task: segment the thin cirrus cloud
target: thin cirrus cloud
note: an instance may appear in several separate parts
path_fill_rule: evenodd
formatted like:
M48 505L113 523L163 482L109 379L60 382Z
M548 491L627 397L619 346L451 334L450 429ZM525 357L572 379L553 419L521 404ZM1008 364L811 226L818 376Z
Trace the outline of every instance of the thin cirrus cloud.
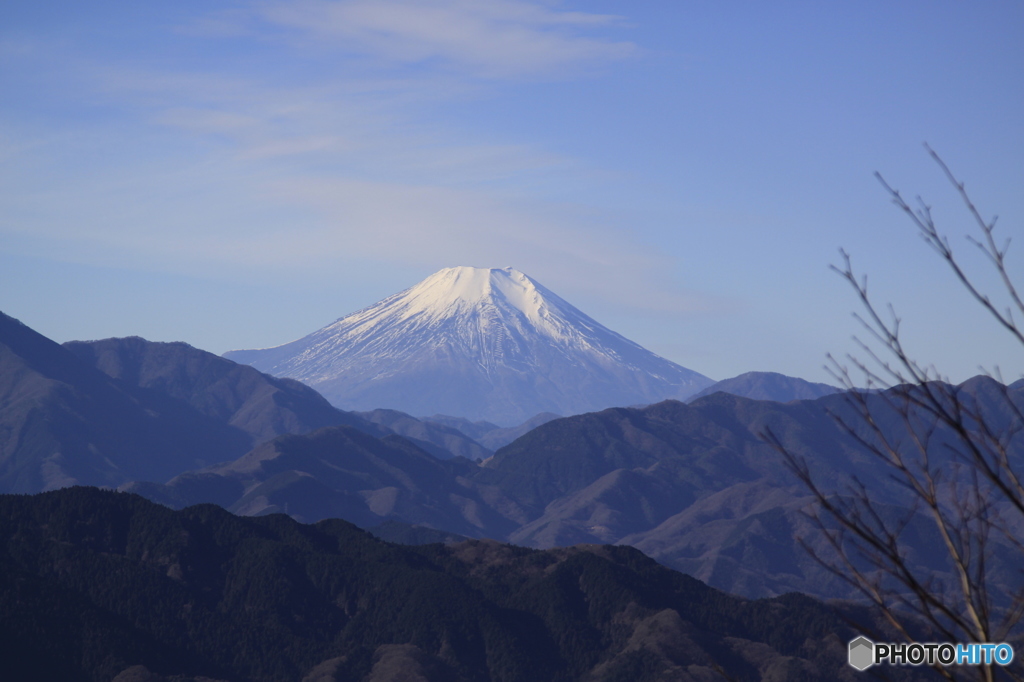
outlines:
M618 17L578 12L561 12L533 3L516 0L435 0L431 2L414 2L398 0L308 0L299 2L264 5L260 14L263 19L279 26L297 30L344 50L366 54L399 63L435 62L464 69L476 75L498 77L548 74L628 57L638 50L633 43L579 35L582 30L592 30L621 23Z
M530 145L464 139L441 124L415 117L415 100L395 102L390 92L354 92L349 87L300 89L251 84L248 88L234 87L235 97L195 96L203 90L195 88L190 106L166 106L153 115L150 121L188 136L225 142L229 145L220 151L232 162L257 162L296 157L301 164L320 166L320 177L361 176L382 180L390 178L407 182L430 182L446 186L509 184L521 186L511 191L521 194L523 184L542 182L550 172L577 174L582 170L578 162ZM265 169L271 173L290 174L295 166ZM185 101L175 94L175 102Z

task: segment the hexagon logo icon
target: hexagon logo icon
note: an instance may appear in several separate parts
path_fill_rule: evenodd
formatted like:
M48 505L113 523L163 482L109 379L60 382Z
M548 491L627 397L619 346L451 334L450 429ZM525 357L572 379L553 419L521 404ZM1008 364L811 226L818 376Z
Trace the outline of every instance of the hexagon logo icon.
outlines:
M861 635L849 643L849 655L848 659L849 665L860 671L865 670L873 664L874 652L874 643Z

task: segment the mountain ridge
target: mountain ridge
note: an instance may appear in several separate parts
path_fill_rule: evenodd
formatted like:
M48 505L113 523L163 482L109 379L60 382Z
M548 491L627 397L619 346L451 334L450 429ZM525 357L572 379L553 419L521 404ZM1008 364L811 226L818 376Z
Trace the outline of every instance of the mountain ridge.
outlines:
M162 480L186 470L244 453L251 445L251 436L186 404L162 395L139 392L81 360L78 356L15 319L0 312L0 434L0 491L30 493L79 483L112 486L137 478Z
M241 518L209 504L174 512L135 495L79 487L31 496L0 495L0 638L6 646L5 681L52 679L88 682L249 680L253 682L415 680L423 682L612 682L703 681L716 678L716 670L739 682L768 679L855 680L856 674L846 663L846 641L854 635L844 616L871 624L868 613L837 609L799 594L754 602L726 594L662 566L632 548L594 545L539 551L482 540L408 548L385 543L341 520L302 525L282 515ZM922 677L912 668L899 679Z
M115 487L138 480L155 486L183 473L242 456L259 444L282 434L311 432L324 427L347 425L380 439L396 431L334 407L314 390L297 381L272 377L181 342L161 343L135 337L56 343L15 319L0 312L0 492L32 493L77 484ZM408 417L409 440L440 458L463 454L480 459L491 453L460 433L437 425L421 425L428 440L416 440L416 421Z
M719 392L688 404L672 400L642 408L616 408L549 421L517 439L480 465L458 458L440 461L407 444L397 449L382 441L375 455L365 447L349 447L338 427L302 436L282 436L239 460L180 477L165 486L135 485L130 489L176 507L214 501L235 512L254 514L282 511L310 522L333 514L370 528L392 520L478 538L490 538L543 549L582 543L610 543L634 545L667 566L698 576L714 587L749 597L769 597L797 590L822 598L855 598L856 592L800 549L801 536L821 554L829 549L803 512L814 498L783 466L779 453L760 436L769 427L791 452L806 458L824 487L841 490L843 481L855 476L874 491L874 499L896 517L905 514L905 493L856 439L834 421L837 415L856 424L848 396L840 394L789 403L750 399ZM949 576L933 528L915 522L912 562L941 581ZM892 437L901 437L902 422L883 395L867 395L877 421ZM1015 567L1005 547L992 545L993 586L1012 585ZM957 388L978 396L985 405L1004 388L989 379L977 378ZM942 432L934 441L936 463L948 459ZM1006 423L1013 414L991 414L995 425ZM1015 459L1024 455L1018 442L1010 453ZM422 472L396 478L395 469ZM1024 389L1017 389L1016 397L1024 404Z
M723 392L758 400L769 400L777 402L790 402L796 400L812 400L839 392L843 390L828 384L814 382L773 372L751 371L715 383L687 398L685 402L691 402L717 392Z

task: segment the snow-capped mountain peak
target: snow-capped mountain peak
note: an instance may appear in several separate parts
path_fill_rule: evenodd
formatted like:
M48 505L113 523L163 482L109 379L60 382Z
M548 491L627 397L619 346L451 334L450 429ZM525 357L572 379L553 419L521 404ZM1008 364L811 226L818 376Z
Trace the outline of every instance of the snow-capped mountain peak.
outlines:
M603 407L648 402L667 397L684 397L711 383L709 379L658 356L601 325L522 272L509 267L500 269L456 267L443 269L410 288L345 317L297 341L279 347L253 351L231 351L224 356L277 375L296 378L320 390L327 398L344 409L394 408L415 414L444 413L511 424L543 411L569 414Z
M407 318L422 316L432 319L440 319L495 305L504 305L519 312L535 323L544 318L545 297L541 287L523 273L509 267L501 269L489 269L462 266L443 269L409 289L386 299L362 312L386 308Z

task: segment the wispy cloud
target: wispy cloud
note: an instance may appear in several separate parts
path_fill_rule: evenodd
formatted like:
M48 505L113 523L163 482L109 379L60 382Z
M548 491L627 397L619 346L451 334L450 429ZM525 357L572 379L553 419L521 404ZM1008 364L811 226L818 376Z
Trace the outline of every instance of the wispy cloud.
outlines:
M191 132L207 134L226 134L234 136L261 127L261 121L253 117L229 111L219 110L175 107L163 111L156 116L155 120L160 123L180 128Z
M398 63L438 62L485 76L543 75L624 58L637 51L631 42L610 40L581 34L584 29L592 30L621 22L618 17L590 13L558 11L540 4L518 0L301 0L287 3L272 3L262 6L260 13L264 19L277 25L304 32L346 52L360 52Z
M247 80L212 79L200 74L192 84L186 73L146 78L143 73L114 71L103 74L104 86L122 97L142 99L153 112L149 121L195 139L221 142L210 152L232 161L300 160L317 168L319 178L362 176L367 179L418 183L423 182L446 186L473 185L515 191L513 184L540 180L550 172L574 174L582 171L579 162L529 144L500 142L485 138L475 139L421 114L425 100L433 105L439 90L418 82L415 88L425 88L422 98L412 91L396 92L394 83L341 82L307 87L292 87ZM281 170L282 178L294 171Z

